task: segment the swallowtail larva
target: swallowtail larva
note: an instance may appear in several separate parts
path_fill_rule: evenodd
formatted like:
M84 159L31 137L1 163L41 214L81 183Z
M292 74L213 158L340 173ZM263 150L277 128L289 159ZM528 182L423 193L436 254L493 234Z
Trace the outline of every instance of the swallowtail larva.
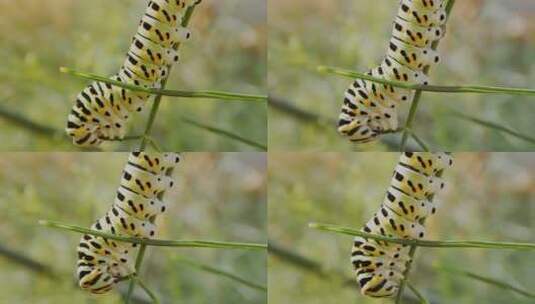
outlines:
M166 190L173 186L172 172L179 161L179 155L174 153L154 153L132 152L123 171L119 187L113 204L107 213L93 224L91 229L118 235L145 238L154 238L156 231L154 221L157 216L165 212L166 204L163 199ZM80 287L93 293L98 294L106 293L112 289L117 281L128 276L135 274L132 252L136 244L126 243L86 234L82 236L77 250L78 254L77 273Z
M425 235L424 221L427 217L435 213L437 204L433 202L433 197L445 186L441 176L443 171L452 165L452 159L449 153L439 153L419 152L417 153L403 153L394 171L391 182L379 211L363 226L362 231L369 233L404 239L422 239ZM355 237L353 245L351 259L362 294L373 297L389 297L396 294L410 258L408 246L360 237Z
M170 66L180 58L176 47L191 37L188 29L181 26L183 18L188 8L199 3L199 0L150 0L139 25L137 32L133 38L124 63L117 74L109 78L123 83L150 88L160 88L162 80L167 76ZM141 111L150 95L146 93L131 91L99 81L95 81L89 85L78 94L76 101L69 115L66 130L67 134L71 136L75 145L88 147L97 146L104 140L122 139L125 135L127 122L132 113Z
M433 42L440 40L444 36L446 17L444 6L445 0L401 0L397 15L393 23L392 34L386 54L380 65L367 73L368 75L387 80L406 82L413 84L428 84L428 77L424 71L432 65L437 64L440 58L437 52L431 48ZM400 103L410 99L412 92L406 89L398 88L361 79L356 79L345 92L343 104L338 122L338 132L353 142L365 143L376 139L381 133L396 130L398 126L397 108Z

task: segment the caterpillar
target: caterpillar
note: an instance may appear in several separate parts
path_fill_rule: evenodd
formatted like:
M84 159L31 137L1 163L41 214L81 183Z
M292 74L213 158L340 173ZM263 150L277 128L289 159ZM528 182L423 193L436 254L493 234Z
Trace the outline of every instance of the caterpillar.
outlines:
M444 6L444 0L401 0L397 15L393 23L392 35L384 58L379 66L370 70L367 74L374 77L388 80L427 85L429 80L426 73L430 66L437 64L440 60L439 53L432 48L433 43L440 40L445 34L446 13ZM411 99L412 91L407 89L399 88L362 79L356 79L344 93L344 98L338 122L338 132L353 142L362 143L373 141L381 134L394 131L398 128L397 108L402 102Z
M122 236L128 236L146 238L153 238L156 232L155 219L158 215L164 213L167 207L163 199L166 190L172 187L174 183L172 176L173 170L180 159L178 154L172 153L154 153L132 152L123 171L119 187L113 204L106 214L92 225L91 229ZM131 255L132 248L137 248L137 244L126 243L88 234L84 234L81 239L77 249L78 256L77 273L80 288L96 294L102 294L111 290L118 281L135 273L133 257Z
M407 239L422 239L425 235L424 220L436 212L437 203L433 202L433 196L445 186L441 176L444 170L452 165L452 158L450 154L443 152L437 153L419 152L411 153L407 152L402 154L394 171L390 186L387 191L381 207L364 226L361 231L391 237ZM410 258L408 246L370 239L357 236L354 240L351 258L357 281L363 295L374 297L388 297L396 294Z
M167 76L170 66L179 60L178 45L189 39L191 35L188 29L181 26L183 18L188 8L198 4L201 0L150 0L126 56L124 63L117 74L109 77L115 81L147 88L161 88L161 81ZM123 139L125 135L127 122L132 113L141 111L150 94L143 92L134 92L96 80L90 84L77 95L75 104L68 116L66 130L67 134L72 137L73 143L78 146L91 147L100 145L103 140Z

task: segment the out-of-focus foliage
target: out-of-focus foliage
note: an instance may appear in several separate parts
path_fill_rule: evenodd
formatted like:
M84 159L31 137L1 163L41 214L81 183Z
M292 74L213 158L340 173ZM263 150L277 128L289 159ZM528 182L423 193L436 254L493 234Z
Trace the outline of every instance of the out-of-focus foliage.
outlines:
M276 304L291 303L391 303L391 300L372 300L361 296L355 281L348 285L338 278L354 278L350 257L352 237L307 228L308 222L319 222L359 228L377 211L390 181L392 171L399 157L399 153L306 153L294 154L272 153L269 162L269 238L280 245L321 263L326 273L335 273L333 277L322 278L285 262L273 254L269 254L269 300ZM441 204L437 213L427 221L427 238L434 240L454 239L535 242L535 153L455 153L454 167L445 173L446 190L435 198ZM535 284L534 251L467 249L442 249L420 248L417 252L410 279L432 303L533 303L533 299L529 299L486 284L437 270L435 266L456 268L499 279L531 291Z
M49 0L45 1L27 0L14 1L0 0L0 56L3 60L0 66L0 106L34 120L61 130L65 127L67 115L73 105L75 96L89 81L62 74L57 69L62 66L106 76L116 73L123 62L138 22L148 1L115 1ZM167 88L193 90L219 90L255 94L265 94L266 52L265 2L261 0L204 0L196 10L190 24L193 34L193 39L181 47L183 60L174 66ZM246 150L251 148L193 127L180 121L183 116L235 132L247 138L262 142L266 142L266 105L256 103L178 98L164 98L152 133L164 148L173 150L218 151ZM2 150L73 150L70 140L45 138L0 119ZM148 103L143 113L132 118L130 134L135 135L141 134L145 126L151 103ZM131 143L108 143L106 149L126 150Z
M338 116L344 93L351 80L332 75L322 75L315 72L316 65L330 65L364 72L378 64L384 55L398 5L397 1L347 0L296 0L292 1L272 0L269 4L269 68L268 83L270 94L282 98L299 107L334 119ZM439 49L442 55L442 62L430 71L431 83L447 85L476 84L522 87L532 87L535 80L535 41L535 27L532 20L535 16L535 3L530 0L503 1L499 0L464 0L456 2L448 24L446 37L441 40ZM448 115L449 110L455 107L458 111L498 123L529 135L535 120L535 98L503 95L444 94L424 93L415 123L415 132L437 149L457 151L474 150L504 151L533 149L533 145ZM305 124L270 107L270 129L269 140L270 148L281 150L349 150L355 148L338 135L334 126L324 129ZM385 149L381 144L359 145L359 149ZM400 122L403 122L409 108L407 103L403 108ZM387 135L394 139L399 140L399 135Z
M75 278L76 250L81 234L52 229L37 225L38 219L48 219L88 227L108 209L113 201L121 171L128 155L123 153L4 153L0 159L0 189L0 238L2 245L52 267L59 277L53 280L35 273L0 255L0 303L122 303L117 291L105 296L91 296L77 287ZM175 171L176 186L165 194L170 209L156 221L159 228L158 239L196 239L266 243L266 164L265 155L258 153L224 154L186 153ZM141 278L159 297L162 303L266 303L266 294L222 277L198 270L178 261L177 257L186 257L238 275L252 282L266 285L266 253L262 251L149 247L142 267ZM141 290L136 291L138 297L147 298ZM127 283L120 283L120 288L124 293Z

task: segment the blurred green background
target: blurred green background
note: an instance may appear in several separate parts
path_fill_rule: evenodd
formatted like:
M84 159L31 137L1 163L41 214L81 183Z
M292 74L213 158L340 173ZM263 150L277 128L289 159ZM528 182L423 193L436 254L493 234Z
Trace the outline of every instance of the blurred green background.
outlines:
M75 96L90 82L75 77L59 73L59 66L66 66L77 70L108 76L116 73L123 62L138 23L148 1L116 0L112 1L102 0L87 1L77 0L0 0L0 56L3 60L0 66L0 105L2 109L61 131L59 136L52 138L42 135L35 130L23 128L6 119L6 111L0 111L0 138L2 149L11 151L66 150L74 149L69 140L63 138L67 115L74 103ZM266 95L265 80L266 76L266 5L264 0L203 0L189 23L194 37L181 48L183 60L174 66L167 88L190 90L217 90ZM207 132L182 122L180 118L185 117L230 131L258 142L267 142L266 107L263 103L179 98L164 98L152 134L165 150L200 151L238 151L255 149L237 142ZM131 119L130 135L142 134L151 104L143 112ZM139 143L109 143L103 146L106 150L128 150Z
M310 222L330 223L359 229L378 209L390 182L392 171L398 160L399 153L271 153L268 166L269 178L268 206L270 243L299 254L320 264L325 277L319 276L312 266L300 267L288 262L289 254L275 255L270 248L268 267L270 302L279 304L288 303L326 304L331 303L393 303L392 300L372 300L362 296L354 280L350 256L352 237L308 228ZM535 242L535 153L454 153L454 166L444 174L447 185L444 191L435 198L441 203L437 214L428 220L426 238L433 240L482 240ZM533 300L465 277L451 274L433 267L455 268L502 280L533 293L535 282L534 251L468 249L442 249L420 248L417 252L410 279L431 303L533 303ZM409 299L402 303L420 303Z
M288 104L319 115L328 120L336 120L342 104L343 92L353 80L333 75L320 74L315 70L318 65L328 65L364 72L378 64L384 55L391 31L391 25L398 8L398 1L342 0L269 0L269 13L268 84L270 95L277 104L271 102L269 110L270 131L269 136L270 150L324 150L333 151L393 149L383 143L355 146L337 134L334 122L328 121L325 126L319 128L314 118L282 112L281 108ZM465 0L456 2L448 24L446 37L441 40L439 48L443 61L430 71L431 83L447 85L475 84L520 87L532 87L535 80L535 22L535 2L531 0ZM442 94L424 93L413 130L433 148L454 151L531 151L535 145L460 119L449 113L451 109L497 123L529 135L534 126L535 116L535 103L533 97L463 94ZM389 135L384 137L390 142L399 143L400 135ZM404 122L409 107L407 103L402 108L400 122Z
M3 191L0 197L0 303L122 303L118 291L125 292L128 283L120 283L118 289L105 296L92 296L75 285L76 248L81 234L60 230L55 230L37 225L39 219L53 220L88 227L111 207L118 184L121 171L129 154L123 153L4 153L0 159L0 187ZM177 185L164 196L169 207L167 212L157 220L159 230L158 239L195 239L266 243L266 161L264 153L184 153L174 175ZM214 274L198 270L176 259L184 257L230 272L254 283L266 286L266 252L256 250L194 249L149 247L142 267L141 278L157 295L162 303L266 303L266 293ZM48 266L58 275L56 279L33 271L27 264L16 263L14 257L8 258L2 249L7 249ZM142 290L136 290L137 303L150 303Z

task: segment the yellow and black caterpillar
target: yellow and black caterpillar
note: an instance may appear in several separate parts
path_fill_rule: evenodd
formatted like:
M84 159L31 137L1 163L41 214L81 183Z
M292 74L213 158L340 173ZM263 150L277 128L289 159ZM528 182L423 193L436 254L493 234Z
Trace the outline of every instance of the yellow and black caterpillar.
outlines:
M428 67L439 62L439 54L430 46L436 41L440 40L444 35L445 30L446 14L444 7L444 0L401 0L397 15L393 23L392 36L390 40L386 55L380 65L367 73L368 75L387 80L406 82L416 84L428 84L428 78L425 72ZM375 139L382 133L396 130L398 126L397 107L401 102L409 100L412 92L409 90L376 83L367 80L356 79L345 92L343 104L338 122L338 132L345 136L352 142L366 143Z
M380 208L361 230L365 232L391 237L407 239L422 239L425 234L424 222L427 217L435 213L437 204L433 202L433 196L444 187L443 181L440 177L445 169L452 165L452 157L447 153L437 153L420 152L402 154L394 171L390 186ZM360 237L355 237L353 246L351 259L362 294L373 297L387 297L395 295L399 288L407 264L410 260L408 246Z
M132 152L124 169L114 203L106 214L92 225L91 229L118 235L146 238L153 238L156 232L155 217L166 211L166 203L162 200L166 190L173 186L172 172L179 161L179 155L174 153L154 153ZM110 291L116 282L123 278L135 274L133 258L130 251L137 246L135 244L120 242L96 236L86 234L82 236L77 251L78 255L77 272L80 287L93 293L100 294Z
M111 77L112 80L147 88L160 88L162 79L167 75L170 66L180 58L176 49L180 43L190 38L190 32L185 28L181 26L182 21L187 9L199 3L199 0L151 0L148 4L146 11L141 20L136 34L133 39L125 61L117 74ZM149 97L147 93L130 91L96 80L78 94L76 101L68 117L66 133L73 138L73 144L81 146L97 146L104 140L122 139L125 135L126 129L126 123L132 112L139 112Z

